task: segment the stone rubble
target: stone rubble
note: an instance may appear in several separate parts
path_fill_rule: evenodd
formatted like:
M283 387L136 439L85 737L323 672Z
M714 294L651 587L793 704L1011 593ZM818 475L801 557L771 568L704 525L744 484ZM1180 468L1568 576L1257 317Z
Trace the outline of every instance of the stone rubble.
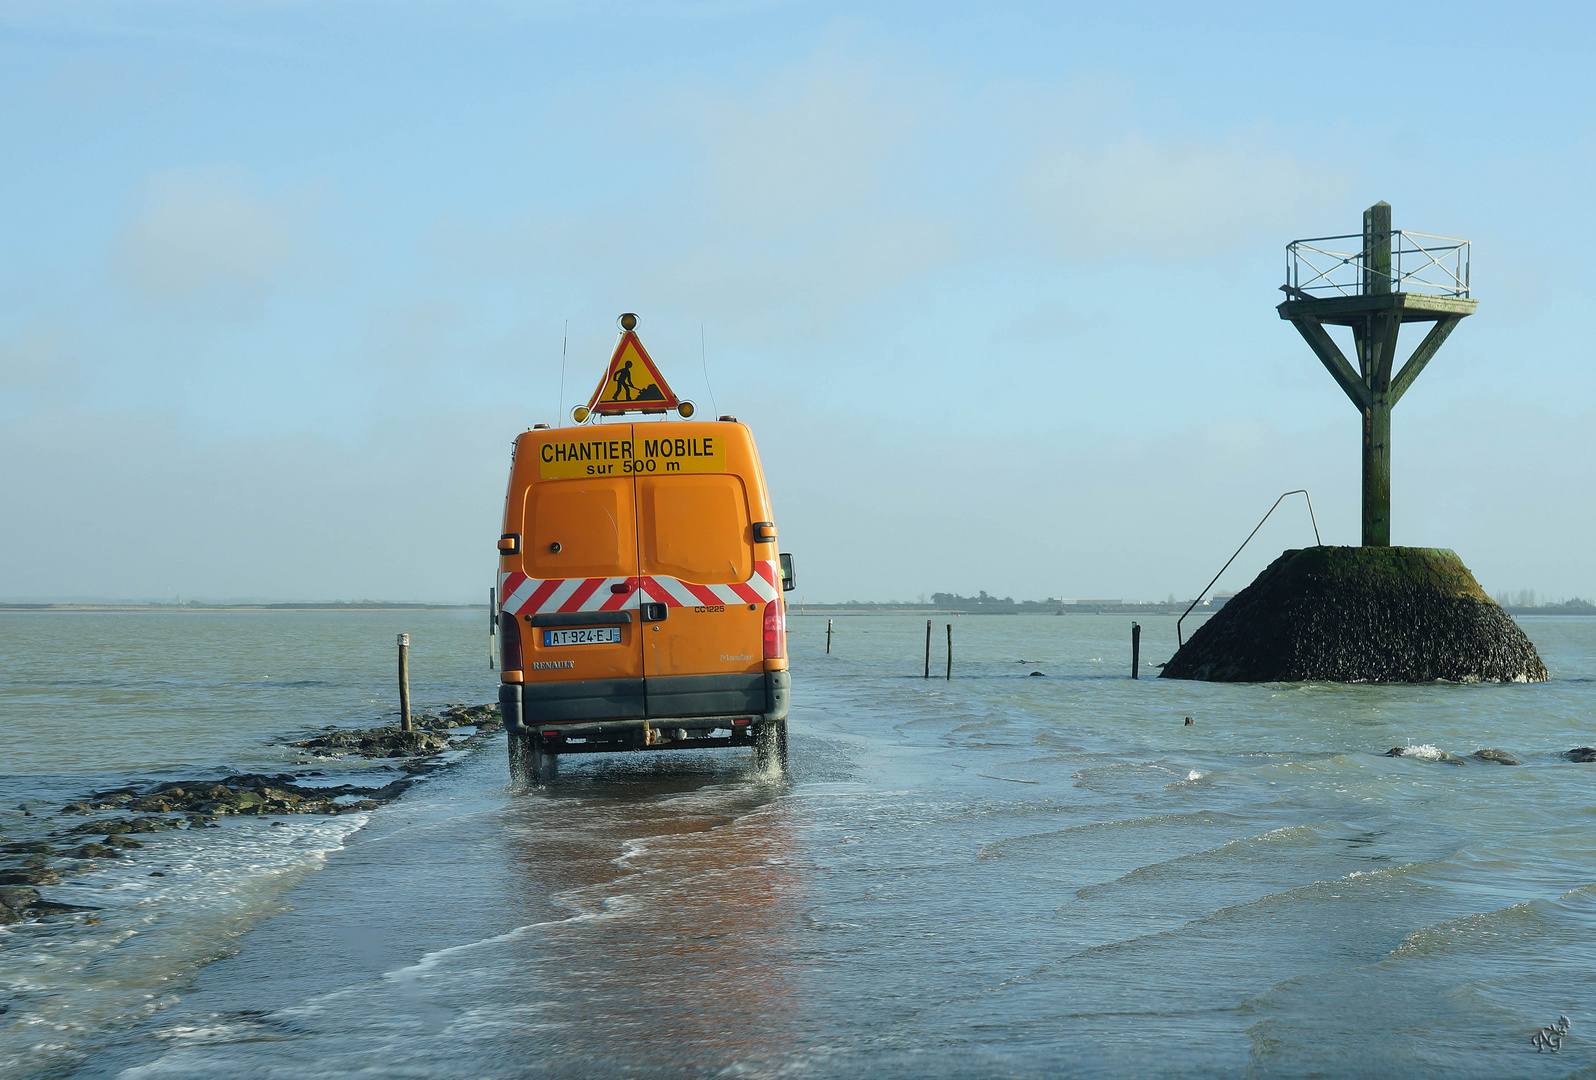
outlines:
M145 787L128 787L97 792L62 807L57 816L84 816L90 818L51 833L51 839L0 843L0 927L48 916L94 910L43 900L37 889L95 869L96 860L123 859L144 844L133 836L181 828L214 828L222 816L334 815L372 810L399 796L423 774L439 767L438 754L501 731L497 705L456 706L413 718L411 732L401 731L397 723L369 729L330 729L322 735L286 744L320 758L404 759L399 767L408 775L378 787L349 784L326 786L299 783L306 775L239 774L216 779L172 781Z

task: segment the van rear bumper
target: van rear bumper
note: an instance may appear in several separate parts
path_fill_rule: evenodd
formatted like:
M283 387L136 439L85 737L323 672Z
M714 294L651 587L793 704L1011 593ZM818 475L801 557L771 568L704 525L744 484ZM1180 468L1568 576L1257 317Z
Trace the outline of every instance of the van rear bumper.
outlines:
M552 723L694 719L740 716L757 717L769 722L784 719L789 711L791 676L788 670L762 673L663 677L644 679L590 680L553 683L500 684L499 697L501 712L507 730L520 731Z

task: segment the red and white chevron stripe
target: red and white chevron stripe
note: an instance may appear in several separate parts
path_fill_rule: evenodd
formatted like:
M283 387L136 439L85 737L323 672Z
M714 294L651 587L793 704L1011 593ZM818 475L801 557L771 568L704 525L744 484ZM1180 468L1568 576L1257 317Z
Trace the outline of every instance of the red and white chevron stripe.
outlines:
M666 576L613 577L570 579L535 579L517 571L501 575L501 610L517 615L628 610L636 610L644 598L673 607L688 607L721 604L768 603L780 597L779 568L773 560L755 561L753 574L746 582L726 584L697 584Z

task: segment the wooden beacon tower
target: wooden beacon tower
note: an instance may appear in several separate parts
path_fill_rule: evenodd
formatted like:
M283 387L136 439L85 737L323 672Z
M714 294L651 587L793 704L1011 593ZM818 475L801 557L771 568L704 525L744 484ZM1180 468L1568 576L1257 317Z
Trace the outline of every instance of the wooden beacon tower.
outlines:
M1391 411L1462 318L1474 313L1478 302L1469 296L1469 245L1467 241L1391 229L1391 206L1382 200L1365 211L1362 235L1298 239L1287 246L1286 300L1277 307L1281 318L1291 321L1363 417L1362 488L1362 545L1390 546ZM1428 333L1393 377L1397 338L1403 323L1432 322ZM1354 368L1328 333L1325 326L1350 327L1358 362ZM1336 250L1362 240L1356 251Z

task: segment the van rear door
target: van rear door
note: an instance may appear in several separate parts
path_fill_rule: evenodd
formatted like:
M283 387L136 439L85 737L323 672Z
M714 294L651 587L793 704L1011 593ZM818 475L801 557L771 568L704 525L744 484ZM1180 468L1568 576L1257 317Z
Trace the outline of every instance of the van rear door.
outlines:
M764 598L747 584L756 574L749 497L743 478L731 472L641 474L636 478L639 569L646 590L642 642L643 670L647 680L647 715L658 718L763 713L768 708L762 646Z
M523 539L520 580L505 580L505 608L519 615L524 655L524 696L528 717L552 721L642 718L645 714L639 599L635 481L626 468L630 459L631 425L606 425L574 433L566 429L534 433L544 437L529 448L536 456L536 476L528 476L521 518ZM608 443L602 454L588 443Z

